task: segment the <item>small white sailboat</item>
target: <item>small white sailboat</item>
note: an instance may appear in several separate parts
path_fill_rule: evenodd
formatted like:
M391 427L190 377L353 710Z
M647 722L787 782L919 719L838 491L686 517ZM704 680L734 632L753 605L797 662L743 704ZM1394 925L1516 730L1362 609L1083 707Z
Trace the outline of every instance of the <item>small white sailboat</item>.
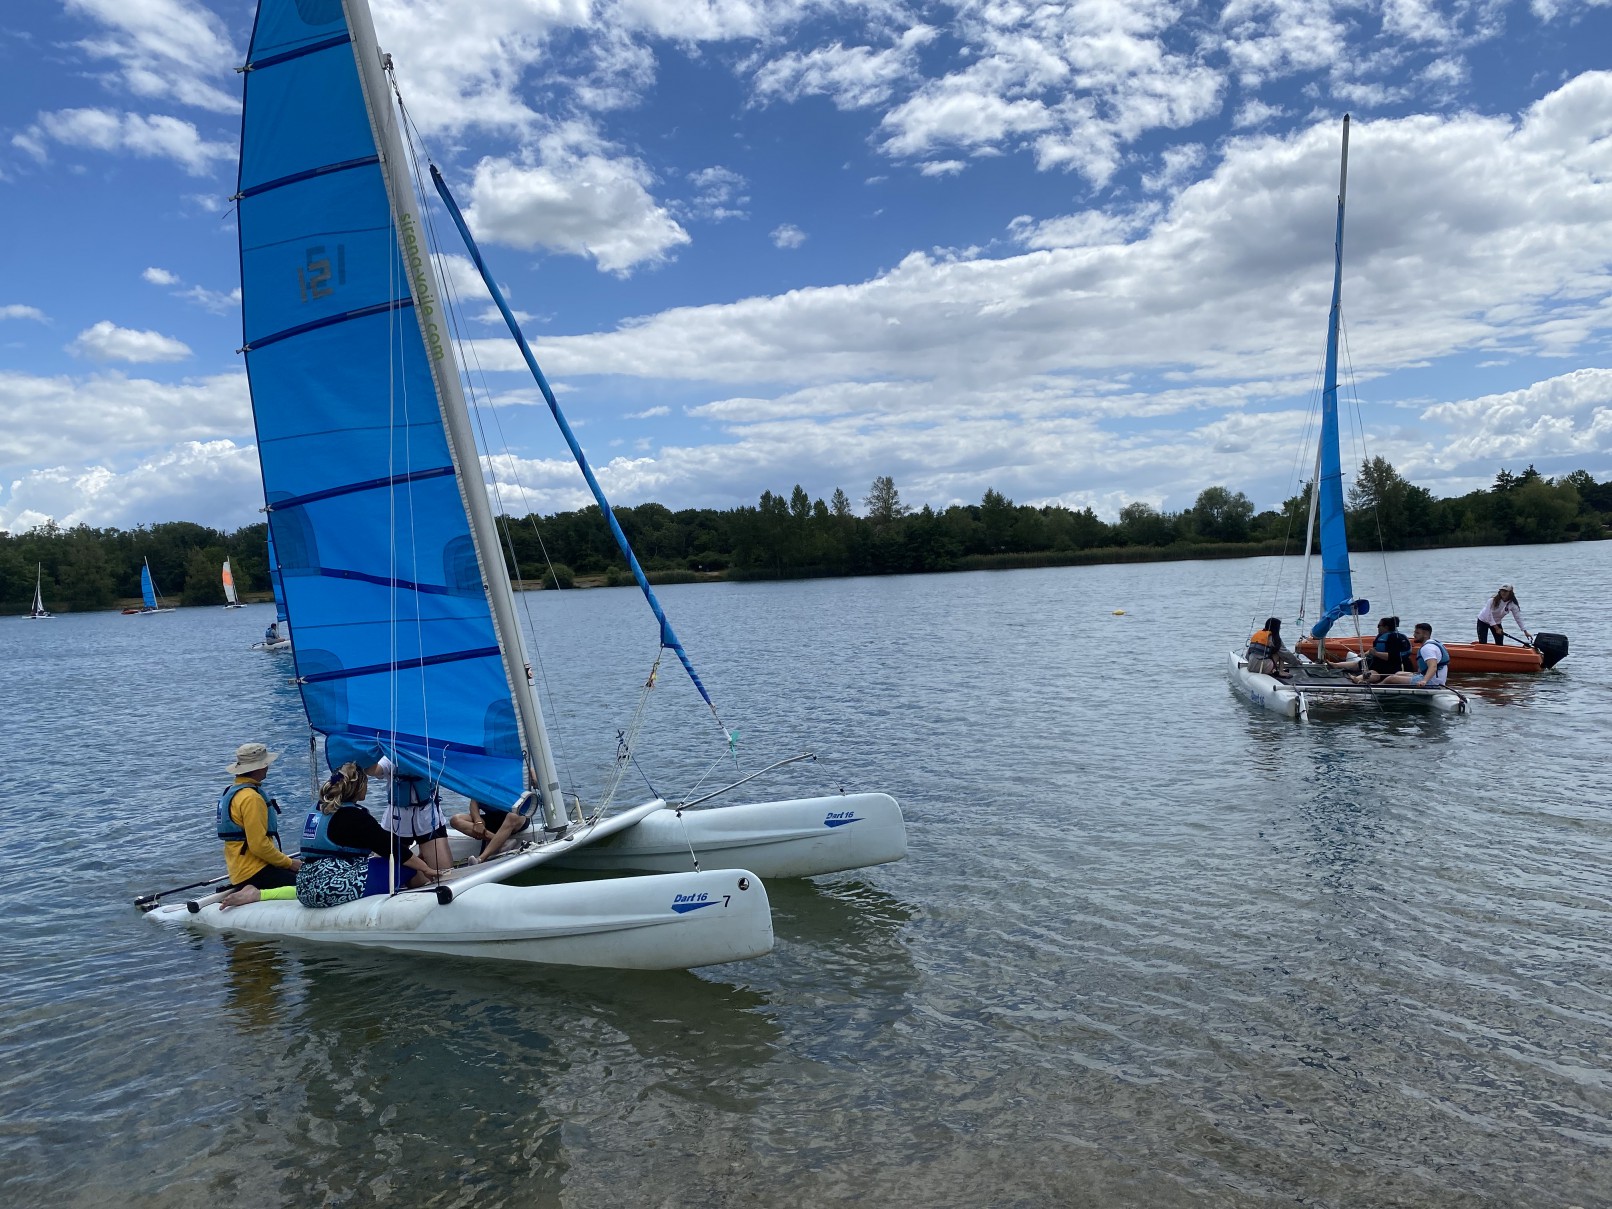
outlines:
M31 609L27 617L31 619L50 619L53 615L45 609L42 598L42 564L36 564L36 588Z
M1292 718L1308 719L1313 704L1369 704L1386 699L1421 703L1443 711L1466 712L1465 696L1447 686L1424 687L1408 684L1354 683L1342 669L1328 666L1323 641L1336 621L1368 612L1369 601L1354 596L1345 522L1338 408L1338 371L1341 316L1343 244L1350 118L1343 118L1341 162L1336 224L1334 274L1321 405L1322 418L1305 540L1305 567L1309 567L1316 530L1322 564L1320 617L1307 634L1319 644L1317 660L1298 662L1284 670L1283 678L1252 670L1246 653L1234 649L1228 655L1227 676L1234 689L1253 705ZM1303 623L1304 603L1301 595L1299 618Z
M399 771L487 804L533 813L532 838L484 863L457 868L438 884L317 910L283 899L223 910L213 902L151 910L156 919L256 936L617 968L682 968L759 956L772 947L771 908L754 862L788 876L850 868L905 855L905 828L893 797L865 794L710 809L674 808L659 798L613 812L564 794L530 673L432 266L389 80L390 62L378 49L365 0L314 6L302 0L261 0L248 57L238 204L246 356L279 585L296 628L296 676L310 728L344 751L384 753ZM546 863L575 863L597 850L596 868L652 870L640 877L538 886L506 886L508 878ZM687 659L662 617L662 641ZM287 98L321 98L316 108Z
M126 615L142 615L175 612L174 606L164 605L156 591L148 560L143 560L141 575L142 606L127 608L121 611Z
M229 560L226 558L222 565L222 584L226 602L223 607L227 609L236 609L244 607L239 601L236 587Z

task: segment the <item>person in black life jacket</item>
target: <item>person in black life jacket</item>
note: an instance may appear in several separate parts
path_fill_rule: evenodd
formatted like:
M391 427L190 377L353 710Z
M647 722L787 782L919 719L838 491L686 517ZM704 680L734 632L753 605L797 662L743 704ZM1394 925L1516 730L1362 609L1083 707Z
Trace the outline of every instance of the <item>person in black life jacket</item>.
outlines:
M1384 676L1411 669L1413 665L1411 654L1411 640L1398 630L1400 620L1396 615L1379 618L1377 634L1372 646L1361 656L1351 654L1342 661L1329 662L1329 666L1347 669L1357 674L1372 673Z
M1405 670L1382 676L1368 674L1372 683L1411 685L1417 687L1440 687L1446 684L1450 655L1443 644L1433 639L1431 624L1423 622L1416 625L1413 632L1413 670Z
M1252 634L1247 647L1248 670L1252 673L1270 675L1278 679L1283 679L1281 667L1297 663L1296 657L1284 646L1280 631L1281 622L1279 618L1268 617L1262 628Z
M217 833L222 842L227 870L234 889L220 902L226 908L258 900L261 891L293 885L302 862L285 854L279 846L278 805L262 793L261 786L268 769L280 753L270 752L263 743L243 743L236 751L236 760L225 769L236 776L234 782L220 795L216 811Z
M328 908L395 889L424 887L447 871L432 868L419 856L408 856L401 870L390 867L387 859L392 849L392 837L361 804L369 791L369 776L356 764L348 761L335 771L320 791L318 807L306 817L302 835L303 866L296 879L296 899L307 908Z

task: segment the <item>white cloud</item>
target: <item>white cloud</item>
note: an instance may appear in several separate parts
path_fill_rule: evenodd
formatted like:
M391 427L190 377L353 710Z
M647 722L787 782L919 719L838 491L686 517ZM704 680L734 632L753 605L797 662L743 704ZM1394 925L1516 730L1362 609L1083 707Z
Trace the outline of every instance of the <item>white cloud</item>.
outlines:
M207 172L214 161L234 160L236 152L232 143L205 141L192 123L164 115L145 115L90 108L79 108L39 114L36 122L24 135L15 136L12 143L43 159L48 155L47 143L112 153L125 151L141 157L173 159L194 176Z
M181 341L153 331L139 331L120 327L109 321L103 320L82 331L68 348L75 355L98 361L120 361L132 363L172 362L186 359L192 355L190 348Z
M905 31L891 47L879 51L865 46L846 47L838 42L803 53L790 52L765 64L755 75L755 91L762 100L779 99L793 101L809 95L827 95L840 110L858 109L883 104L890 98L896 85L916 78L916 50L938 37L937 29L919 24Z
M215 81L228 78L239 57L220 18L202 5L181 0L65 0L68 11L101 23L106 28L77 45L91 57L108 61L113 67L112 80L134 95L151 99L162 98L223 114L232 114L240 109L237 97L218 88Z
M1602 460L1612 448L1612 367L1577 370L1521 389L1472 399L1434 405L1420 413L1423 420L1437 423L1455 434L1454 438L1428 449L1423 461L1443 472L1483 472L1486 467L1554 457Z
M770 237L775 246L781 249L791 249L800 247L807 240L807 235L799 228L792 224L785 223L777 227L770 233Z
M180 284L181 279L170 271L155 267L149 267L142 273L142 278L149 283L160 286L172 286Z
M627 414L625 418L630 419L643 419L663 417L670 414L670 408L666 406L655 406L644 410Z
M206 440L220 436L250 434L252 426L246 378L241 372L168 384L109 371L84 378L64 376L45 377L0 371L0 470L70 462L117 462L132 454L143 454L176 440Z
M36 307L20 304L8 304L0 306L0 320L9 319L29 319L43 323L48 321L43 311Z
M689 173L689 179L696 189L696 195L687 207L689 217L713 221L745 217L750 198L743 192L747 182L742 175L728 168L713 166Z
M625 276L638 266L663 262L675 248L691 241L687 233L647 191L653 177L641 162L628 158L608 158L596 140L579 126L542 138L538 163L518 162L498 157L486 157L476 166L465 211L467 221L480 240L494 240L521 249L543 248L559 253L591 257L603 270Z
M0 529L20 532L52 520L61 526L130 527L179 518L204 518L207 524L228 530L258 521L262 494L255 447L237 447L231 440L184 441L120 472L101 465L76 468L61 466L31 471L13 481L0 507Z
M919 165L920 173L925 176L936 177L960 174L966 166L963 161L953 159L943 160L926 162Z

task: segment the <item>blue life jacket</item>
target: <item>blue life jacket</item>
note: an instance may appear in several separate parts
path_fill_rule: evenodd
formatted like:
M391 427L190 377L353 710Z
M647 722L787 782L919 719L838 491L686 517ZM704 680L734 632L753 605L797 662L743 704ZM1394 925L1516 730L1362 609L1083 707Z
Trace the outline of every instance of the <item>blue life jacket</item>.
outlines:
M231 810L235 796L243 789L252 789L261 793L261 784L252 782L233 784L224 790L219 799L217 807L217 836L226 842L237 842L241 844L243 855L247 850L247 836L241 825L232 817ZM277 800L265 797L267 805L266 824L267 834L277 848L281 847L278 826L279 807Z
M327 858L364 859L372 854L367 848L352 848L336 843L329 835L329 827L336 814L326 814L316 809L307 816L302 832L301 853L304 860L315 860Z
M1426 661L1421 652L1425 649L1426 645L1431 644L1438 647L1440 654L1437 667L1441 669L1447 667L1450 661L1450 656L1444 645L1430 638L1418 649L1416 659L1416 669L1419 674L1426 674L1427 669Z

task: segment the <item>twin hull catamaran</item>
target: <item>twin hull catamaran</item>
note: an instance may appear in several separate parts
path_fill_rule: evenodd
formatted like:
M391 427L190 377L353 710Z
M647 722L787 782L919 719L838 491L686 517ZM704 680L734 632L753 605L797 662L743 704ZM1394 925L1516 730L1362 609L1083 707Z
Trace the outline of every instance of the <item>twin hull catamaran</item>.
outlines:
M486 863L456 869L441 884L318 910L273 900L225 910L210 899L152 910L156 918L246 934L520 960L631 968L680 968L759 956L773 944L764 876L807 876L901 859L907 839L896 800L879 792L700 809L672 807L658 798L613 815L566 803L520 642L513 595L503 562L389 85L390 61L379 51L365 0L262 0L247 62L238 200L246 358L271 532L287 612L296 624L296 677L311 730L348 750L385 752L399 772L506 809L536 804L535 838ZM507 886L509 877L548 863L647 875L565 885ZM710 702L629 549L625 552L660 622L662 646L672 648ZM614 518L539 373L539 381L607 518Z
M233 609L244 607L239 601L230 562L227 558L223 563L221 572L223 592L226 598L224 608Z
M1355 683L1342 670L1328 665L1324 641L1333 624L1345 617L1355 618L1369 611L1369 602L1354 596L1345 523L1337 394L1341 312L1342 258L1350 119L1343 118L1341 162L1336 224L1334 273L1321 404L1322 418L1305 541L1305 564L1309 567L1313 536L1319 527L1319 545L1322 563L1321 615L1307 635L1319 645L1317 660L1285 668L1283 678L1251 670L1247 655L1234 650L1228 655L1227 674L1233 688L1253 705L1287 716L1307 719L1312 704L1368 703L1385 699L1419 702L1440 710L1465 712L1466 698L1451 688Z

